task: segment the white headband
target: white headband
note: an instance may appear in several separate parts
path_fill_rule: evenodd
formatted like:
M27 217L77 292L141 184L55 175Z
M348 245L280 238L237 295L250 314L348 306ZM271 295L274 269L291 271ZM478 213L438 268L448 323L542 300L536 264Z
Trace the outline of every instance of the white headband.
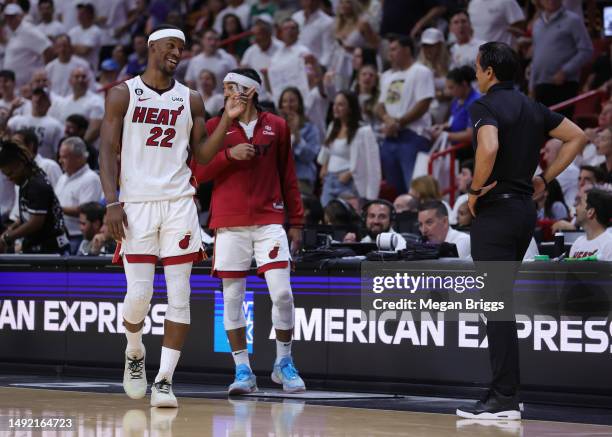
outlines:
M154 32L149 36L147 44L149 44L154 41L164 38L172 37L177 38L185 42L185 37L184 33L180 30L176 29L161 29Z
M248 77L234 72L229 72L225 77L222 82L230 82L238 84L247 88L254 88L258 94L260 90L260 84L256 81Z

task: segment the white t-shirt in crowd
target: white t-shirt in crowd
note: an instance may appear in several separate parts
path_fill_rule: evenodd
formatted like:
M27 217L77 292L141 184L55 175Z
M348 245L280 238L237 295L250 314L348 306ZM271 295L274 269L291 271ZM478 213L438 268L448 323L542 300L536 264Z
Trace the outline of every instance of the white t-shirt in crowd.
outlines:
M73 92L70 84L70 78L73 70L78 67L85 68L89 71L91 71L89 64L86 60L74 54L67 63L62 63L56 58L44 67L46 71L49 79L51 91L63 97L70 95Z
M63 173L61 168L55 160L42 157L38 152L34 159L34 160L39 167L43 170L52 186L52 188L56 186L59 179Z
M213 93L209 98L203 98L205 109L212 117L216 116L219 112L224 106L224 98L223 94L219 93Z
M513 36L508 30L511 25L525 19L523 11L515 0L471 0L468 7L471 22L474 32L474 37L483 41L488 42L496 41L508 44L512 44Z
M60 178L54 190L62 207L76 207L88 202L99 202L102 196L102 191L101 182L98 174L91 170L86 163L82 168L70 176L64 173ZM63 215L69 236L76 236L81 235L79 224L79 218Z
M74 93L62 99L61 102L52 108L52 115L61 122L64 123L69 116L73 114L79 114L90 120L102 119L104 114L104 101L103 97L89 90L84 95L77 99L74 98Z
M345 137L342 139L335 139L329 146L328 172L332 173L336 173L350 170L350 148Z
M387 70L381 76L381 90L379 102L384 104L386 112L392 117L399 118L403 116L414 107L416 103L425 99L434 98L435 96L434 74L429 68L415 61L407 70ZM431 127L431 119L428 112L421 117L405 126L411 129L419 135L428 136L427 130Z
M101 29L103 33L102 40L102 45L115 45L119 43L126 45L130 43L129 32L126 32L118 39L113 35L116 29L124 26L127 22L129 11L135 9L135 0L98 0L95 5L96 18L106 17L106 20Z
M578 180L580 172L580 169L572 163L561 172L556 178L560 185L563 193L565 202L568 207L574 205L578 191Z
M294 44L289 46L283 44L275 53L272 57L271 64L275 65L281 65L283 64L297 62L298 59L312 53L309 48L299 43Z
M591 240L587 239L586 235L580 237L575 241L570 250L570 257L577 258L582 258L594 255L597 255L598 261L612 261L612 233L608 232L604 232L597 237Z
M61 16L61 21L67 29L71 29L79 25L77 15L77 6L76 8L77 1L73 0L54 0L54 6L56 14L59 20Z
M228 6L219 12L215 20L212 28L220 34L222 34L223 18L228 14L233 14L239 17L243 30L247 30L249 27L249 22L250 12L251 6L246 1L237 7Z
M203 53L198 54L189 61L185 76L185 81L198 83L200 72L205 69L213 72L216 78L217 85L216 90L221 92L223 88L223 80L226 74L231 70L237 68L237 63L235 58L222 49L218 49L212 56L208 56Z
M253 44L245 51L240 64L245 67L249 67L261 72L261 70L270 68L273 56L283 45L281 42L273 38L270 45L267 50L264 51L258 44Z
M92 47L92 49L86 58L89 63L92 70L97 72L99 61L99 54L103 39L103 32L97 25L93 25L85 29L80 25L78 25L70 30L68 34L70 37L73 45L83 45L88 47Z
M471 247L470 236L463 232L458 231L449 227L445 240L445 242L455 244L457 248L459 259L471 259Z
M462 194L457 198L451 211L449 215L449 224L453 225L457 224L457 219L458 211L462 204L468 201L468 194Z
M51 41L43 33L30 23L23 21L15 32L9 35L5 50L4 63L4 68L12 70L16 73L16 78L15 82L17 88L29 82L34 71L44 66L43 53L47 48L51 47Z
M450 47L451 61L451 69L458 68L464 66L470 66L474 68L480 45L484 44L484 41L474 38L472 38L469 42L462 44L455 43Z
M25 115L21 116L14 116L9 119L7 126L13 131L25 128L33 128L38 136L39 142L39 147L38 152L44 157L51 159L56 159L60 139L64 136L64 126L56 119L48 115L41 117L35 117L31 115Z
M22 104L14 110L12 116L23 115L31 115L31 101L27 99L22 99ZM9 110L12 102L0 99L0 108L4 108Z
M305 15L303 10L298 11L292 15L292 19L298 23L299 27L299 36L298 43L307 47L322 65L327 65L334 43L334 37L333 32L334 28L334 19L319 9L306 20Z
M14 183L9 180L4 174L5 173L0 172L0 216L8 215L11 210L15 201L15 187Z
M39 30L50 39L54 39L56 37L61 34L65 34L67 31L65 26L61 22L53 20L49 23L40 22L36 27Z

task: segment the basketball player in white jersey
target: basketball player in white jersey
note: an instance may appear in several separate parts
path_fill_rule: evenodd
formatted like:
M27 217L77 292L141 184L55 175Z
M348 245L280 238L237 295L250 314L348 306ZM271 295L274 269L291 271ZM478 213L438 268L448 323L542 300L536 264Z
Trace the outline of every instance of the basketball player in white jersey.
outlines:
M190 275L193 262L202 259L200 227L193 197L195 190L191 183L192 176L187 163L190 151L198 162L207 163L212 159L222 144L231 122L243 112L248 94L227 100L222 124L207 138L204 105L200 95L174 80L173 76L183 52L185 37L182 31L172 26L163 26L150 35L148 41L148 63L144 74L114 87L108 93L101 133L100 172L107 205L106 220L111 235L122 244L114 260L123 262L127 281L127 290L123 310L127 341L123 387L130 398L145 397L147 386L144 362L145 350L142 340L142 331L152 295L155 265L160 257L164 267L168 304L165 318L163 344L159 370L151 390L151 405L157 407L178 407L172 388L172 379L190 324Z

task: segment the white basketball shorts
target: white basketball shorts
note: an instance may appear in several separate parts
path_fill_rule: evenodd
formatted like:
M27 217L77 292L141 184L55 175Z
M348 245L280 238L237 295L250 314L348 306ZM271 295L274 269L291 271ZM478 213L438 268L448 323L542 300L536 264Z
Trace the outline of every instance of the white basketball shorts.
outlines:
M239 278L246 277L250 268L253 256L255 257L257 268L257 274L262 276L267 270L287 268L291 259L287 235L282 225L277 224L240 227L222 228L216 229L212 276L220 278Z
M119 252L129 263L156 263L160 257L163 265L170 265L201 261L203 257L202 243L196 205L194 199L190 196L171 200L144 202L135 202L125 203L123 207L127 217L128 225L125 229L125 237L121 243Z

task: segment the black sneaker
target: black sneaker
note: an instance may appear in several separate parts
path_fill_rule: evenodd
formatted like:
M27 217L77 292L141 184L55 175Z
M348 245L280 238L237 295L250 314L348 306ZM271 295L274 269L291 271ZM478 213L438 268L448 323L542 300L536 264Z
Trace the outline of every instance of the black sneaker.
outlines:
M521 411L517 396L505 396L491 389L483 399L465 407L461 407L456 410L456 414L460 417L471 419L498 420L521 420Z

